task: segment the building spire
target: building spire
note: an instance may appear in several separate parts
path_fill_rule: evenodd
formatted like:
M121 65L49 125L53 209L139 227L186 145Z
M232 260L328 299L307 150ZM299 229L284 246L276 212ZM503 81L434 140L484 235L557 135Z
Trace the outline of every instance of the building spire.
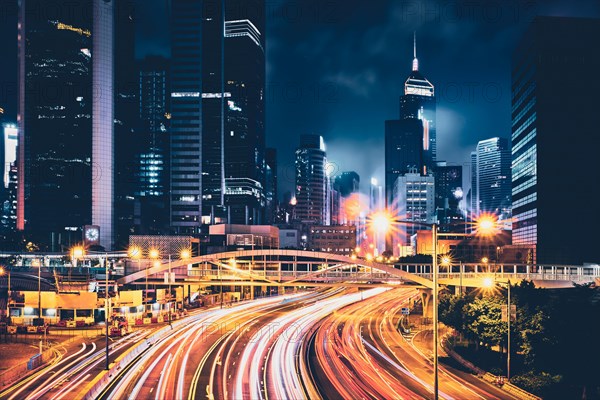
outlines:
M417 31L413 32L413 57L412 70L414 71L418 71L418 60L416 54L416 32Z

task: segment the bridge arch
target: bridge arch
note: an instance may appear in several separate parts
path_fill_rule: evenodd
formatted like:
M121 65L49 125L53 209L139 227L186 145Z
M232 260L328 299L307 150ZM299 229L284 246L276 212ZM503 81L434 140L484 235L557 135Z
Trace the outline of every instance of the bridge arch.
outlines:
M198 256L185 260L174 260L170 262L163 262L159 265L153 266L118 279L118 284L128 284L145 278L149 275L159 274L191 264L199 264L208 263L220 265L226 269L233 270L252 279L263 280L268 284L283 285L290 282L281 282L270 280L263 276L247 271L242 271L227 264L227 260L241 260L246 261L258 258L262 260L268 259L268 263L325 263L327 267L317 271L311 271L303 276L305 279L308 275L315 276L330 271L346 268L351 265L367 268L371 271L377 271L398 279L415 283L430 288L434 287L430 279L395 268L390 265L363 259L355 259L347 256L322 252L281 249L259 249L255 250L248 250L224 252Z

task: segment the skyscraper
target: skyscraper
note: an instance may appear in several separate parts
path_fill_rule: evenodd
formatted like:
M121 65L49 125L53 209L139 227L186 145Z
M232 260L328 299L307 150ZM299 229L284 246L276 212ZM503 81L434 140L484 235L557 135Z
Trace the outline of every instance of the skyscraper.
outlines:
M408 119L392 120L385 121L385 196L388 207L394 208L394 185L397 178L412 171L424 171L423 144L423 125L421 120L414 118L406 118Z
M426 174L434 168L435 164L437 151L436 130L436 102L434 86L427 78L423 76L419 70L419 64L416 51L416 34L414 40L414 53L413 58L412 71L405 83L404 94L400 99L400 119L419 119L422 123L422 142L424 163L426 168L424 172Z
M139 143L136 147L136 180L135 195L137 207L136 218L136 231L142 234L163 232L168 225L168 200L170 186L169 177L169 101L170 97L168 73L168 62L165 58L154 56L145 58L139 65L138 77L139 83L139 97L138 110L140 121Z
M600 53L595 50L600 32L600 20L583 18L537 17L525 33L514 54L512 76L512 183L513 245L536 245L538 263L567 263L598 262L597 241L591 230L600 224L600 210L595 201L599 196L600 169L597 164L597 149L592 144L594 134L600 125L600 100L598 96L600 89Z
M405 82L404 93L400 98L399 105L399 119L385 121L385 199L389 207L395 207L393 197L395 193L394 188L395 182L398 177L415 170L424 175L431 173L434 169L436 157L436 103L434 86L419 72L419 64L416 54L416 37L415 35L412 71Z
M358 174L354 171L345 171L338 175L334 179L334 187L340 194L344 199L353 193L357 193L359 191L360 183L360 178Z
M427 223L433 223L435 220L435 189L433 176L423 176L418 173L409 173L397 178L394 187L396 193L398 212L402 217L403 220ZM398 245L403 246L409 245L411 236L423 227L415 225L400 224L397 231L393 232L393 250L396 255Z
M222 221L253 224L260 223L265 202L264 119L264 78L265 70L264 1L220 0L204 3L186 0L173 0L172 5L172 68L171 173L172 194L171 203L171 226L180 233L196 233L200 225Z
M510 217L511 202L511 154L508 139L495 137L490 139L484 140L479 142L476 149L475 156L476 165L475 172L476 202L476 215L483 213L489 213L494 214L501 218L506 218Z
M326 172L326 158L325 145L322 137L318 135L301 135L300 141L300 145L295 153L296 185L296 195L295 216L300 222L308 224L324 225L327 221L327 192L328 186Z
M4 148L2 163L3 161L2 167L4 188L7 189L10 181L10 171L11 167L16 161L17 150L18 140L18 129L16 125L12 124L3 124L3 150Z
M92 223L92 180L107 183L106 192L99 192L95 200L97 211L96 216L104 215L112 203L110 178L112 174L112 149L101 147L110 139L113 121L111 94L103 90L101 98L95 98L92 89L92 77L93 61L101 74L100 64L108 62L106 56L109 49L102 33L92 38L91 0L76 4L65 0L54 3L57 13L51 16L35 11L44 6L41 1L19 2L19 81L18 118L19 132L17 203L17 229L32 232L35 242L50 250L60 250L57 246L81 238L80 227ZM103 120L95 119L99 154L92 160L92 108L103 115ZM98 77L102 82L101 88L112 87L109 76ZM110 221L102 219L109 227L102 232L103 237L110 232ZM92 46L98 45L97 56L92 60ZM92 161L97 166L92 174ZM99 7L110 7L107 3ZM104 103L107 109L101 109Z
M459 203L463 196L462 181L463 177L461 165L447 165L446 162L438 162L435 168L435 204L437 217L439 224L440 231L444 232L455 231L459 231L464 232L465 228L459 224L464 219L459 208Z

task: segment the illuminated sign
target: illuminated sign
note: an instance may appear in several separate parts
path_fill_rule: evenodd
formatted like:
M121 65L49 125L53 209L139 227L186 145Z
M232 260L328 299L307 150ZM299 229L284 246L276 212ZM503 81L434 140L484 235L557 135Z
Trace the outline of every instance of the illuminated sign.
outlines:
M58 22L56 26L57 26L57 29L62 30L67 30L75 32L81 35L86 35L84 36L90 37L92 33L88 30L80 28L73 27L72 25L64 24L65 23Z

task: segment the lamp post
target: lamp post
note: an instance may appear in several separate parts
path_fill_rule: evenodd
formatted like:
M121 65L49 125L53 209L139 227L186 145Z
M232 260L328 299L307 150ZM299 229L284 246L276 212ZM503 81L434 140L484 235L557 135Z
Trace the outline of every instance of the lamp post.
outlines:
M495 284L501 286L505 284L507 285L507 310L506 314L507 318L507 330L508 328L507 337L507 380L510 380L510 371L511 337L511 321L512 317L511 302L511 286L510 279L505 282L498 281L494 282L492 278L485 278L483 282L483 286L487 288L492 288Z
M375 214L371 218L371 223L374 229L381 232L385 235L394 223L429 227L432 231L433 252L432 263L433 287L433 342L434 398L436 400L439 398L438 360L438 288L439 290L438 277L439 273L438 266L438 226L437 222L431 223L407 220L399 220L394 218L388 212L380 212ZM476 224L478 234L490 235L495 231L497 219L491 215L484 214L477 219Z
M385 242L385 233L391 228L392 224L401 224L423 226L431 228L432 232L433 251L432 262L433 288L433 348L434 396L434 400L439 399L438 356L438 268L437 251L438 244L437 242L438 238L437 234L438 228L437 222L431 223L416 221L394 219L386 213L378 213L372 217L371 221L375 230L383 233Z

